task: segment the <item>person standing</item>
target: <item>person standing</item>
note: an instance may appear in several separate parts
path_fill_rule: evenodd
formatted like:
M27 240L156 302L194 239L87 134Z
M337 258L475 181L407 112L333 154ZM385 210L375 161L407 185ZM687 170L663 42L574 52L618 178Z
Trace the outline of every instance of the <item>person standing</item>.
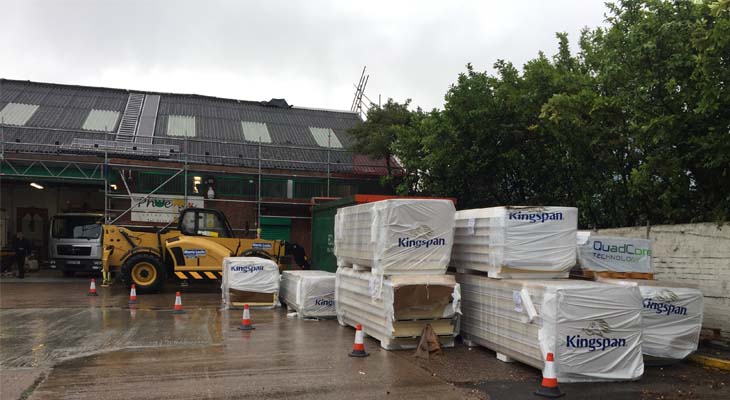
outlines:
M22 232L17 232L16 237L13 243L13 249L15 253L16 262L18 266L18 279L24 279L25 271L25 261L26 257L31 251L31 246L28 240L24 238Z

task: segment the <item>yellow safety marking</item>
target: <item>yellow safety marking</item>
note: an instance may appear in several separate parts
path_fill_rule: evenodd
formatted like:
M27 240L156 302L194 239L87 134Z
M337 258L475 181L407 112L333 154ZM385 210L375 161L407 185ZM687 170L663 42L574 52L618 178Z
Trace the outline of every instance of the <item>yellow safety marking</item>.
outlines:
M726 360L697 354L694 354L689 357L689 359L701 365L705 366L719 369L727 371L730 371L730 360Z
M218 273L220 276L220 278L223 278L223 272L218 272Z
M175 272L176 276L181 279L188 279L186 275L184 273L180 272Z
M217 279L216 275L214 273L210 272L204 272L205 275L210 279Z
M195 279L203 279L203 277L201 275L194 271L190 271L189 274Z

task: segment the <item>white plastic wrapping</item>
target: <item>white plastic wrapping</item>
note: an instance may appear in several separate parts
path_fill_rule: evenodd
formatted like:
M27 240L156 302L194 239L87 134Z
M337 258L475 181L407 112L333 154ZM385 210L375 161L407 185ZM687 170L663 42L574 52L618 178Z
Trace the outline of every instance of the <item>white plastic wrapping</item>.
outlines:
M618 237L600 236L588 233L578 237L578 256L580 265L583 270L598 272L604 271L623 272L652 273L652 240Z
M585 231L577 231L577 235L576 240L577 238L577 243L579 246L585 244L590 237L592 233L591 231L587 231L583 230Z
M456 222L451 265L461 270L473 270L487 272L490 277L501 278L558 278L567 277L571 268L576 264L577 209L572 207L497 207L456 211Z
M685 284L661 281L625 279L612 279L598 278L602 282L633 286L638 286L642 294L643 315L642 319L643 333L643 340L642 349L644 354L652 357L668 359L682 359L688 356L697 349L703 318L703 295L701 291L695 288L689 287Z
M422 199L393 199L341 208L337 212L335 219L335 242L334 253L337 258L338 267L355 267L359 269L371 269L374 281L372 293L373 298L380 298L384 276L406 274L444 274L449 263L453 241L455 207L450 200Z
M280 275L278 265L273 261L256 257L226 257L223 261L223 276L221 288L222 289L223 305L226 308L230 308L232 304L230 297L230 289L248 292L278 294L280 283ZM272 295L272 304L276 302Z
M637 287L610 285L587 281L569 280L503 280L468 274L457 274L457 281L461 284L462 308L461 333L465 338L537 368L543 368L546 352L554 352L558 380L564 382L613 381L638 379L643 373L643 359L641 351L641 295ZM537 317L531 317L528 303L537 311ZM529 300L525 299L523 292L529 293Z
M418 342L417 338L426 324L430 324L443 346L451 347L458 332L458 321L461 299L459 286L452 275L406 275L386 277L383 282L382 297L377 299L371 297L371 286L374 280L368 271L357 271L350 268L338 268L336 275L335 303L338 321L342 325L356 326L361 323L366 334L381 341L381 347L388 349L398 349L415 348Z
M338 261L338 266L358 266L372 268L373 275L418 274L443 274L448 266L453 242L454 214L456 209L450 200L413 199L393 199L341 208L337 212L335 219L335 242L334 253Z
M311 270L305 271L285 271L282 273L280 297L287 304L288 308L295 310L300 318L311 317L319 318L336 317L334 294L335 290L335 274L327 271Z

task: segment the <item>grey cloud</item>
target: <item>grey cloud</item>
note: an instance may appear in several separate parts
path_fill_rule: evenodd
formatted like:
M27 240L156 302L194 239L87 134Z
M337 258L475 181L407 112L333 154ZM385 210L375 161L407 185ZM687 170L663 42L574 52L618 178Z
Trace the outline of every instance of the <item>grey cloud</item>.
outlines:
M595 26L603 22L604 2L575 0L490 2L483 1L419 2L378 1L355 3L340 1L26 1L18 0L4 5L0 35L5 38L0 47L0 76L8 78L201 94L255 100L284 97L296 105L342 109L349 107L355 82L363 65L367 65L371 77L367 93L374 100L380 94L400 100L411 97L414 104L427 109L442 106L444 93L469 61L479 70L489 70L496 59L508 59L520 65L543 50L552 55L556 48L555 31L567 31L575 42L582 26Z

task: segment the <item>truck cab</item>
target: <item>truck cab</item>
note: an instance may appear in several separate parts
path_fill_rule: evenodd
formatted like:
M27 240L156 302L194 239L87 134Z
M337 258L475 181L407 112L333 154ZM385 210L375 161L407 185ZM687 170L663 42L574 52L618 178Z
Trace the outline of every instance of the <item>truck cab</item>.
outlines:
M72 276L77 272L100 272L102 268L102 225L103 215L94 213L64 213L53 216L50 231L49 259L51 268L61 270L65 276Z

